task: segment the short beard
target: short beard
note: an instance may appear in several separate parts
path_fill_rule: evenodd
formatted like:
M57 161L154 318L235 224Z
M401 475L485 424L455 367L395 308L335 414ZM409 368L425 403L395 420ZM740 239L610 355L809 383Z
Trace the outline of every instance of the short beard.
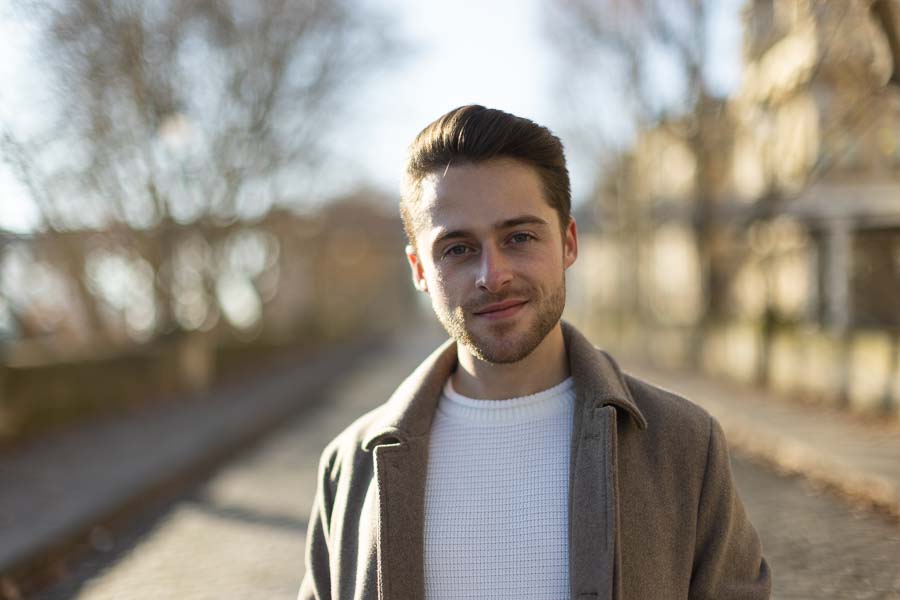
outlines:
M502 332L498 332L495 339L485 336L478 336L467 328L465 319L466 307L457 307L451 311L442 310L434 306L435 314L451 338L464 347L475 357L485 362L493 364L508 364L520 361L530 355L558 323L565 307L566 293L565 276L563 272L562 283L543 300L535 298L533 294L527 295L530 303L538 301L539 305L535 308L537 319L527 330L513 339L505 339ZM491 302L501 302L504 297L498 297Z

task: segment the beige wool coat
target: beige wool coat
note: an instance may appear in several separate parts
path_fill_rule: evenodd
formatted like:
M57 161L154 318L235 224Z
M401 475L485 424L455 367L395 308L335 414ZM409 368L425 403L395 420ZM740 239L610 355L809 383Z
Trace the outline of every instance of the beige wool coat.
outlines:
M562 324L576 395L569 484L569 561L571 598L576 600L637 599L657 600L674 599L749 600L770 597L771 572L762 555L760 542L734 487L724 435L718 423L702 409L684 399L621 372L616 363L567 323ZM367 599L412 600L424 598L423 537L425 488L430 426L444 382L456 366L456 344L448 341L427 358L384 404L357 420L327 446L320 461L318 488L308 528L305 574L298 599Z

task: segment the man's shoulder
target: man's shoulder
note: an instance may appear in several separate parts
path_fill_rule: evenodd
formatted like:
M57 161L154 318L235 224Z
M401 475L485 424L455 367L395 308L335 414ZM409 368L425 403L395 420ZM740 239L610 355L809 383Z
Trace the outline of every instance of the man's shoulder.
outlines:
M323 458L327 458L332 462L342 457L358 453L363 451L364 442L372 429L374 424L378 423L386 408L386 402L379 405L360 416L339 433L328 443L323 452Z
M671 458L683 454L682 458L686 459L694 454L705 455L710 438L718 427L716 420L706 409L677 392L667 389L628 372L621 372L622 380L636 405L646 421L646 429L638 437L642 444L661 452L671 454Z
M335 467L351 465L364 471L363 466L371 466L371 456L376 446L393 444L422 436L427 431L442 387L456 360L456 353L449 339L433 351L400 383L387 400L359 417L332 439L323 452L322 461ZM337 473L339 469L333 467L332 472Z
M716 420L705 408L677 393L630 374L624 374L623 378L635 402L646 419L646 429L639 432L633 429L620 430L619 442L621 451L626 457L638 477L651 477L651 472L638 468L637 464L652 466L655 473L666 472L679 474L680 486L697 490L701 487L712 454L727 453L724 443L724 434ZM694 481L698 484L692 488L686 481Z
M629 373L623 373L623 378L636 403L647 419L648 423L653 424L667 423L671 425L709 427L710 413L703 407L675 392L662 387Z
M622 368L618 360L605 350L594 346L594 350L612 366L612 371L607 371L606 375L617 380L625 394L637 409L642 420L646 422L646 429L652 434L675 427L683 429L709 430L711 417L706 409L676 392L657 385Z

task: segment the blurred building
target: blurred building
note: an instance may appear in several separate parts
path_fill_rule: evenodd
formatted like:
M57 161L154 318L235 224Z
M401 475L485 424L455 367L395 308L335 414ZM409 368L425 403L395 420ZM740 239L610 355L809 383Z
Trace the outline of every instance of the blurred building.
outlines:
M382 333L418 315L402 252L404 237L398 215L380 196L362 191L304 213L275 208L256 219L181 223L167 221L154 228L54 231L0 238L0 264L4 277L0 297L13 325L0 343L0 443L96 414L111 412L177 391L204 389L216 379L280 353L296 352L336 340Z
M685 115L663 118L640 133L631 151L620 158L596 194L601 236L583 243L597 276L586 278L582 292L605 339L650 359L669 364L691 364L721 374L769 385L797 396L842 403L867 412L896 412L900 393L900 122L899 90L889 84L894 68L884 23L875 18L870 1L752 0L744 10L744 74L741 89L729 100L702 99Z
M871 2L849 1L841 3L761 0L748 5L745 16L745 83L733 106L739 122L734 165L734 187L737 199L753 202L770 195L778 213L800 221L809 237L810 264L815 268L807 317L838 332L848 327L895 327L900 324L900 314L894 309L900 300L900 263L894 256L900 248L897 226L900 221L900 109L896 92L886 86L893 67L886 37L870 11Z

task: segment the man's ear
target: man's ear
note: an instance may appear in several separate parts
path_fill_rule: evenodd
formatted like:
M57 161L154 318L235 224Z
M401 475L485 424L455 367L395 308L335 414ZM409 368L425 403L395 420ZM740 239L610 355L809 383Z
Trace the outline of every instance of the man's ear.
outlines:
M577 257L578 252L577 229L576 223L574 218L570 217L569 222L565 230L564 237L564 264L566 269L574 263Z
M419 290L426 293L428 292L427 285L424 274L424 269L420 259L415 249L412 245L407 245L405 249L406 256L411 270L411 273L414 286Z

